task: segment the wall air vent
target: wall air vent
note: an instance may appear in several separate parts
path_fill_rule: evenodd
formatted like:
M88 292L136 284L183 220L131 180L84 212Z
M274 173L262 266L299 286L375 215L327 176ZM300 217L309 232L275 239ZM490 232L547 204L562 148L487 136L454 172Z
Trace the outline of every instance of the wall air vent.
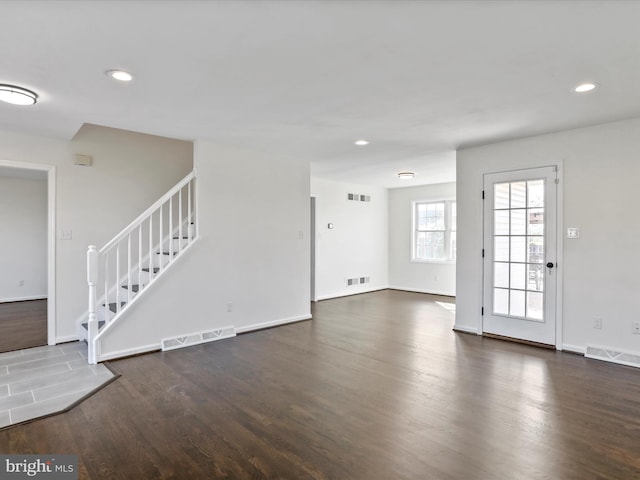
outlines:
M347 286L351 286L356 285L368 283L370 282L370 277L354 277L356 278L351 278L347 279Z
M348 193L347 196L348 200L364 202L370 202L371 200L371 196L369 195L364 195L352 193Z
M233 326L208 331L189 334L177 337L162 339L162 351L172 350L200 344L232 337L236 337L236 331Z
M585 353L585 357L635 367L640 368L640 353L634 353L619 351L604 347L599 347L588 345Z

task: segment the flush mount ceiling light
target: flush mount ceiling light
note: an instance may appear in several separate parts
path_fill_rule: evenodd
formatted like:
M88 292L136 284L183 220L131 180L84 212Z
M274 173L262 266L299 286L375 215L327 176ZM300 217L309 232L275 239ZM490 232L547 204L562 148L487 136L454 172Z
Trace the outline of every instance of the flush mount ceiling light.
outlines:
M32 105L36 103L38 96L35 92L29 90L21 87L4 84L0 84L0 101L16 105Z
M577 86L573 89L573 92L578 93L584 93L589 92L595 89L597 84L588 82L589 83L584 83Z
M116 80L123 82L128 82L132 81L134 77L133 76L132 74L126 71L122 70L108 70L106 73L108 76Z
M354 144L358 146L365 146L369 144L369 142L367 140L361 139L354 142Z
M413 172L401 172L397 174L398 178L402 180L406 180L413 179L415 175L415 173Z

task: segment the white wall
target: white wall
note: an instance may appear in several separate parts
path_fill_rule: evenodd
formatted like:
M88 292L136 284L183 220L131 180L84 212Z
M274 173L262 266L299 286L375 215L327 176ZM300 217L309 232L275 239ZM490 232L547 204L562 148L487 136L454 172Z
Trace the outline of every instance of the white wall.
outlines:
M417 262L411 260L412 254L413 202L421 201L455 200L456 190L456 183L447 183L431 185L393 189L389 189L389 284L391 288L427 293L455 296L455 263Z
M388 287L388 194L386 189L368 186L329 181L316 178L311 178L311 194L316 197L316 299L319 300L380 289ZM371 202L351 201L347 199L347 193L353 193L371 196ZM370 277L370 283L347 286L347 278ZM333 230L327 227L328 223L333 223Z
M309 163L240 149L222 147L212 143L200 141L195 143L198 201L197 226L200 238L172 267L172 271L153 284L146 292L147 298L133 305L114 329L106 332L100 347L103 354L131 353L160 347L160 339L229 326L244 331L310 318L310 254ZM227 312L227 304L232 304L232 312Z
M56 230L72 230L72 240L56 240L56 341L66 341L76 337L76 320L87 309L86 250L89 244L103 245L153 202L190 171L193 165L193 143L101 127L86 124L70 142L0 131L0 159L19 162L56 165ZM93 167L73 166L74 153L93 155L94 161Z
M38 180L8 177L0 177L0 228L3 233L0 237L0 302L47 298L47 180ZM21 280L23 285L18 285Z
M456 329L476 331L479 326L482 288L480 252L482 245L481 189L483 172L564 162L562 223L558 232L566 234L566 227L580 227L581 239L563 239L561 268L563 276L563 342L566 349L583 351L587 343L640 353L640 335L631 335L631 322L640 320L640 247L640 224L636 210L638 183L640 176L640 118L458 151L457 161L458 243ZM593 316L603 317L602 330L592 328Z

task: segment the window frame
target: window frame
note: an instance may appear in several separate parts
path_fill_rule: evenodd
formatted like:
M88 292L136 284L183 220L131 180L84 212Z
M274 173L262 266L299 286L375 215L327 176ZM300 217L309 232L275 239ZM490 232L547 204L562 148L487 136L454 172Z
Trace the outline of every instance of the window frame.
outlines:
M457 228L454 221L453 209L456 208L456 213L455 218L457 219L457 203L455 198L443 198L439 199L417 200L412 202L412 230L411 234L412 240L410 261L414 263L454 264L455 264L457 255L455 255L456 249L452 242L452 233L455 233L457 244ZM425 232L444 232L444 242L447 254L446 258L437 259L435 258L419 258L417 254L418 252L418 234ZM445 203L444 214L444 230L418 230L418 213L419 205L439 204Z

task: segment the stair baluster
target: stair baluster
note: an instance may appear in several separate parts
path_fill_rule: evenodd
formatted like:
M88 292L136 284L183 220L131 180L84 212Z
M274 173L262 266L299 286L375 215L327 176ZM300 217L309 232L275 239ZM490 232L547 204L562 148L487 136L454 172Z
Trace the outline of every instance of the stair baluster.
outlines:
M180 253L182 249L182 227L183 219L182 214L183 208L182 197L182 193L181 191L178 197L178 236L181 238L178 242L178 248L177 253ZM170 242L170 246L173 247L173 242ZM171 252L171 256L173 255Z
M87 280L89 287L89 312L87 329L89 338L94 338L98 333L98 323L96 307L98 274L98 253L97 248L93 245L88 246L87 259ZM95 350L89 347L89 363L95 364L96 362Z
M126 285L127 291L127 303L131 302L132 298L131 270L132 266L131 264L132 260L131 241L131 233L129 233L127 239L127 287Z
M173 197L171 197L169 201L169 220L170 230L172 229L173 225ZM171 240L169 243L169 258L172 259L173 255L173 243ZM164 255L164 251L162 249L160 252L160 256ZM161 263L161 269L162 267L162 261Z
M116 246L116 271L115 282L118 283L120 276L120 245L119 242ZM115 292L116 298L115 311L116 315L120 313L121 300L120 299L121 289L116 287Z

